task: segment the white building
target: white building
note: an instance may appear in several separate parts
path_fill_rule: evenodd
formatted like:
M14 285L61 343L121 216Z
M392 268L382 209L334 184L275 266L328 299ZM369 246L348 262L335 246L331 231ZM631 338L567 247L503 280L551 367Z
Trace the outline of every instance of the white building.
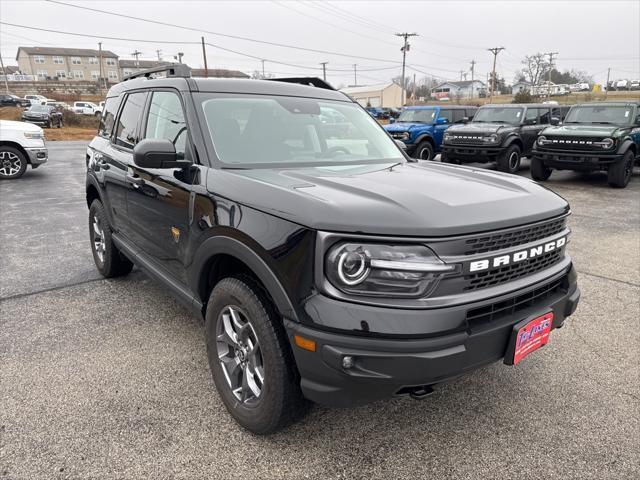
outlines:
M446 82L439 85L431 92L431 97L435 99L447 98L451 99L460 98L470 98L479 97L481 92L486 92L486 88L485 83L479 80L459 81Z
M340 90L349 96L363 106L395 108L402 106L402 87L394 83L387 83L385 84L380 84L367 86L349 87Z
M513 85L512 88L512 94L515 95L525 90L531 92L532 88L532 86L529 82L521 81L523 82L518 82Z

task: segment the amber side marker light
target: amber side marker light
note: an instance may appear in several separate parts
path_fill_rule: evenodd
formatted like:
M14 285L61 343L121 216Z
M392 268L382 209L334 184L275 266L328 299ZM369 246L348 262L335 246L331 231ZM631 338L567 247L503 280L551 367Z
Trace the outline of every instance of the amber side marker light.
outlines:
M294 335L294 340L296 345L301 348L308 351L313 352L317 351L316 350L316 342L313 340L302 337L298 335Z

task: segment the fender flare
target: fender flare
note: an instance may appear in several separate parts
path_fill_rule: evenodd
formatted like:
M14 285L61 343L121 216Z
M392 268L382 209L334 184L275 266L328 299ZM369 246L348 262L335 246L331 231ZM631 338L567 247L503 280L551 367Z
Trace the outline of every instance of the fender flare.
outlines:
M631 146L634 146L636 151L634 152L635 156L638 156L639 154L637 146L634 141L628 138L624 139L617 151L616 153L621 155L626 153L626 151L633 147Z
M513 143L517 143L520 145L518 145L521 151L522 154L523 152L523 144L522 139L518 136L514 134L512 134L508 136L507 137L503 143L503 148L507 148L513 144Z
M424 133L420 135L416 138L415 144L416 146L420 143L426 140L431 142L430 143L434 146L434 150L435 152L436 144L435 139L429 134L428 133Z
M108 202L105 198L103 189L97 179L92 175L87 175L85 191L85 196L91 186L97 191L99 200L103 204L105 213L109 222L110 226L113 231L113 225L114 225L111 208L109 206ZM86 208L90 208L89 203Z
M194 267L189 274L189 282L199 301L204 304L208 299L202 297L202 292L200 286L205 267L213 256L222 254L231 256L243 262L258 278L269 294L280 314L297 322L298 317L287 293L282 284L273 271L261 256L256 253L250 246L238 239L223 235L216 235L207 239L200 245L193 258Z

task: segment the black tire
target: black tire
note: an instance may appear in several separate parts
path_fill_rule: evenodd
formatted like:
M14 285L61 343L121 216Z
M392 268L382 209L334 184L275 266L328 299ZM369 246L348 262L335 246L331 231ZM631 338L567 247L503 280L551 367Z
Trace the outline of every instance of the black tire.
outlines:
M227 277L217 283L210 296L205 317L205 333L209 363L215 385L225 406L233 418L243 427L256 434L268 434L281 429L304 415L310 403L303 397L299 384L299 377L287 337L278 314L260 286L250 276ZM232 348L233 342L218 340L227 337L221 334L224 330L225 320L230 323L230 307L247 327L239 330L236 339L247 337L235 346L244 343L244 347ZM249 375L255 384L259 368L265 383L260 382L258 395L249 387L245 396L243 388ZM259 345L259 361L239 349L256 350L251 345ZM234 393L233 384L242 383L242 391ZM226 375L227 368L233 369L230 375ZM232 327L236 329L237 323L233 321ZM227 366L223 371L223 361ZM240 362L243 357L245 366Z
M414 153L414 158L422 160L433 160L435 155L433 145L428 141L421 141L417 146Z
M45 126L45 127L50 129L51 127L52 129L52 120L48 120Z
M57 124L57 128L62 128L62 118L59 118Z
M95 199L92 203L89 210L89 227L91 246L94 261L98 270L103 277L108 278L112 278L126 275L132 271L133 264L127 257L118 250L112 240L112 234L104 208L100 200ZM98 230L96 228L95 220L97 220Z
M552 172L552 169L547 167L541 159L534 157L531 161L530 167L532 180L541 181L546 181L550 176Z
M514 174L518 172L520 168L521 158L521 151L518 145L513 144L508 147L498 156L497 161L497 169L502 172Z
M622 160L611 165L608 170L608 184L614 188L625 188L628 184L632 176L635 158L634 152L632 150L628 150L623 156Z
M25 155L20 150L7 146L0 146L0 179L16 179L20 177L25 173L28 163Z

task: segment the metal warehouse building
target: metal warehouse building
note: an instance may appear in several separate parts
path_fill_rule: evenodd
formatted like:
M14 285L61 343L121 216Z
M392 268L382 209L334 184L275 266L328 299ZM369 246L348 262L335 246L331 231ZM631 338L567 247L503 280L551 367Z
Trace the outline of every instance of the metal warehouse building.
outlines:
M341 89L342 92L348 95L364 107L370 106L373 107L383 107L396 108L402 106L402 88L398 85L394 83L387 83L368 86L350 87Z

